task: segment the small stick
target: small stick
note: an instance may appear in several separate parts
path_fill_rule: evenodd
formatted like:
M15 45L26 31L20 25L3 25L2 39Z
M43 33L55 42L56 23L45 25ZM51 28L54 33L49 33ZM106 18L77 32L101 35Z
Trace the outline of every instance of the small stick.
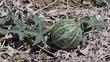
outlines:
M49 53L53 55L54 57L54 53L51 52L38 45L37 46L43 50L44 50Z
M56 0L55 1L46 6L42 8L35 12L38 13L40 11L41 11L46 8L52 5L58 1Z
M6 41L4 39L4 41L0 48L2 48L4 45Z

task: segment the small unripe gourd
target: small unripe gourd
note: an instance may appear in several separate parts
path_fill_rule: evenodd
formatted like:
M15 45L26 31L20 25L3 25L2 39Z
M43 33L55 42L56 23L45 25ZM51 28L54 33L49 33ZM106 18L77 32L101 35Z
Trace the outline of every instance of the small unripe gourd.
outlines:
M65 20L61 20L56 23L55 24L52 29L50 34L51 36L51 41L47 41L62 49L67 49L74 48L78 45L82 38L82 30L81 29L75 21L71 19L63 19Z

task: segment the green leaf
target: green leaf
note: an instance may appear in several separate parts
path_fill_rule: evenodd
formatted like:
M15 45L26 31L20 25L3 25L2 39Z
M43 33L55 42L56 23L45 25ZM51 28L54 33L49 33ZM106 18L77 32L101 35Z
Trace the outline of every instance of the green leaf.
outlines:
M29 18L36 23L35 24L34 31L37 33L32 34L31 32L31 35L35 35L35 38L34 45L37 44L37 43L43 41L41 42L45 43L45 36L43 35L45 31L45 28L43 23L44 19L43 18L38 16L39 15L34 15L32 14ZM28 31L30 31L29 29ZM32 30L31 31L32 33Z
M85 17L81 20L81 27L83 31L84 32L88 32L94 30L98 31L102 30L102 29L104 26L104 22L100 21L96 19L96 16L92 16L88 17L89 16Z
M92 25L94 28L95 29L98 31L100 31L104 26L104 22L97 20L95 16L91 16L90 19L90 20L92 23Z
M104 0L104 2L108 5L110 5L110 0Z
M16 16L14 12L10 12L9 15L12 19L13 21L14 19L14 23L17 25L12 29L17 29L21 30L25 29L26 25L24 24L23 23L18 17L19 16Z
M0 28L0 32L5 34L6 33L12 32L13 33L17 33L19 36L20 40L23 40L24 37L32 36L31 37L35 36L34 44L32 45L34 45L42 41L43 42L45 43L45 36L43 35L45 31L45 28L43 22L44 19L43 18L38 16L39 15L33 15L30 17L29 18L33 20L35 23L35 27L31 29L27 29L29 28L26 29L26 26L19 18L16 14L15 16L15 13L13 11L9 12L10 13L6 16L9 18L1 19L0 20L0 24L4 24L6 21L10 21L9 20L14 22L14 24L17 24L11 29L5 29L1 27Z
M0 18L0 24L4 24L5 22L4 18Z

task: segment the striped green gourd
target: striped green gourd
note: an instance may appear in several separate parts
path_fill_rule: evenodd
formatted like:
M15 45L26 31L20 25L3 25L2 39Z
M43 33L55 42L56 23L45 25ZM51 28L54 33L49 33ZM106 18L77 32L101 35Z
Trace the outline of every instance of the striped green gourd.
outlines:
M82 31L80 27L76 24L74 20L70 19L63 19L65 20L61 20L56 23L55 24L52 29L50 34L51 36L51 41L48 42L50 42L56 46L62 49L68 49L76 47L78 45L82 38Z

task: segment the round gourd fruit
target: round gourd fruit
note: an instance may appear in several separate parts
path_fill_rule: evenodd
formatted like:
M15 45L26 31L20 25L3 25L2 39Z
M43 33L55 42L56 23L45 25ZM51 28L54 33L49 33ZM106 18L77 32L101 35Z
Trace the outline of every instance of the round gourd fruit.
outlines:
M58 47L62 49L66 49L75 48L79 43L82 39L82 31L80 27L80 26L77 25L74 20L70 19L63 19L65 20L61 20L54 24L54 25L52 29L50 34L51 38L51 41L47 41L51 44L53 44Z

